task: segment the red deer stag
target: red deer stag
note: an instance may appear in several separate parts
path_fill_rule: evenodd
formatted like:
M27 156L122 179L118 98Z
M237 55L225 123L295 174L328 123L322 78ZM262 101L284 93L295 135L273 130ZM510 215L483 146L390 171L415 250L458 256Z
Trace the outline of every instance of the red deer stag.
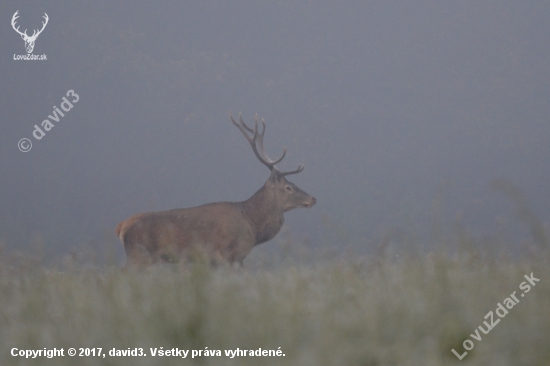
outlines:
M265 122L262 118L262 132L258 132L258 118L256 114L254 129L246 125L240 115L238 124L229 113L232 123L237 126L250 144L254 153L260 162L269 168L271 175L264 185L248 200L241 202L217 202L191 208L175 209L161 212L139 213L118 224L115 233L124 245L128 260L128 264L142 266L158 262L176 262L180 260L191 260L198 254L206 257L212 265L224 263L239 263L242 267L242 261L250 252L254 246L272 240L280 230L284 222L284 212L301 207L310 208L316 203L316 199L287 180L285 176L299 173L305 167L301 164L295 171L281 172L274 166L286 156L286 146L282 155L278 160L271 160L265 152L263 141L265 129Z

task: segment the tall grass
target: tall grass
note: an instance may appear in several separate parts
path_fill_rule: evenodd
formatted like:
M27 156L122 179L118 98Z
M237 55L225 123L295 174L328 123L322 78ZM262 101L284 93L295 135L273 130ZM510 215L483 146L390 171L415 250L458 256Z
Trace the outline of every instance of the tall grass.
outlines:
M503 256L491 259L474 250L462 250L455 254L435 253L394 257L382 254L366 258L349 257L301 264L282 264L274 268L233 269L229 268L212 269L201 265L190 266L183 270L178 265L156 266L136 272L110 267L93 266L52 269L42 265L39 260L20 260L4 261L0 268L0 365L63 365L355 365L550 365L550 267L546 256L516 259ZM113 349L143 348L148 357L71 357L28 359L10 356L12 347L22 349L65 348L94 348L101 347L104 354ZM487 335L480 333L482 341L473 341L474 347L460 362L450 349L464 353L463 343L483 322L485 316L515 290L520 301ZM194 350L221 350L222 357L151 357L150 348ZM224 350L276 350L280 348L285 355L278 357L225 357ZM519 286L531 272L541 281L523 297L519 297Z

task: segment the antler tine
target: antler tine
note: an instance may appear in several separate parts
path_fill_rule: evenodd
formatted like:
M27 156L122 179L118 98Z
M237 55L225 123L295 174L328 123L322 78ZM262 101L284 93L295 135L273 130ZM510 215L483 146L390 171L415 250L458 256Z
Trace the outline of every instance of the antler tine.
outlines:
M16 19L18 19L19 15L18 16L18 11L16 11L13 16L12 19L11 24L12 22L12 26L15 26Z
M13 16L12 19L12 21L11 22L13 27L15 27L16 18L17 19L19 18L18 11L16 11Z
M294 174L296 174L300 172L304 169L304 165L300 163L298 169L294 170L295 171L285 172L280 172L280 175L283 176Z
M255 132L254 130L247 125L246 124L243 120L242 118L242 114L240 111L239 116L239 121L245 128L245 129L254 134ZM257 129L257 116L256 114L255 125L255 129Z
M242 119L242 115L243 114L239 113L239 122L241 123L238 123L234 120L232 116L231 111L229 111L229 115L232 122L235 126L239 128L239 129L245 137L249 142L249 143L253 144L254 140L254 136L249 136L245 129L245 128L250 130L252 133L253 131L245 125Z

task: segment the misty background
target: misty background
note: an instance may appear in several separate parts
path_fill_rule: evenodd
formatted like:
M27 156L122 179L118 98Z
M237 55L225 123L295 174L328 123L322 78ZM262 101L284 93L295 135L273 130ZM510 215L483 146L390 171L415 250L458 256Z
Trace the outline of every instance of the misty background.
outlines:
M256 112L266 120L266 152L275 159L287 145L288 155L278 167L290 171L303 162L306 170L288 179L319 200L313 208L287 212L284 233L315 248L332 248L336 254L350 247L369 252L388 234L399 251L399 245L428 245L434 242L434 226L450 234L457 225L478 238L500 238L502 247L514 251L529 234L529 229L515 213L510 199L489 185L496 178L517 186L530 210L545 224L550 225L550 143L550 2L546 1L387 1L289 1L273 2L229 1L97 1L84 3L64 1L34 2L3 1L0 7L0 238L9 250L21 250L39 243L54 256L62 256L74 248L106 242L125 255L113 232L117 223L138 212L195 206L209 202L245 200L263 185L270 172L255 158L248 143L229 119L228 110L252 123ZM14 55L26 54L22 39L11 27L11 18L18 9L20 30L39 29L45 12L50 21L37 39L33 55L47 54L47 61L14 61ZM31 132L58 107L70 89L80 98L41 140L36 140ZM17 143L27 137L34 143L30 152L19 152ZM269 250L270 242L252 251Z

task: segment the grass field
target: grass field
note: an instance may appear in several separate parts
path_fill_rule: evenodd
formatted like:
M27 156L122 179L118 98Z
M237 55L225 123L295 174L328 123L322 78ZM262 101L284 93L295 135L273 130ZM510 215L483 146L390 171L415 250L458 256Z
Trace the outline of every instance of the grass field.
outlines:
M4 260L0 268L0 365L61 365L366 365L550 365L550 268L546 253L521 259L507 257L489 258L473 250L453 254L433 253L397 257L380 253L377 257L326 259L304 263L283 263L272 268L214 269L197 264L184 270L177 265L152 267L140 272L125 271L115 266L66 266L63 270L48 268L38 260L26 259ZM19 350L64 348L64 357L28 359L10 355L14 347ZM160 349L220 351L221 356L176 357L157 355ZM225 356L225 350L279 350L285 356ZM79 348L100 348L105 357L71 357L67 355L69 347ZM518 301L501 320L496 314L497 304L505 301L515 290ZM110 357L108 351L142 349L146 357ZM491 320L484 318L492 310L495 321L500 320L488 334L474 331ZM539 280L522 298L520 286L531 273ZM465 351L463 344L468 338L467 348L473 347L460 362L451 349L462 355ZM157 357L150 354L156 347Z

